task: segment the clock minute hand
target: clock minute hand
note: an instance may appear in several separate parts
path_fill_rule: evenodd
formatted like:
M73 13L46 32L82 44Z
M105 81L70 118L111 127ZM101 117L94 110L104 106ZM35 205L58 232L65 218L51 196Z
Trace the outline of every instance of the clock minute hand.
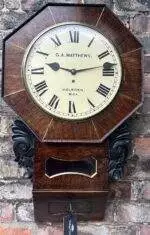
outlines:
M103 66L98 66L87 68L81 69L76 69L78 70L75 69L76 74L77 73L80 72L94 69L104 67L106 70L106 68L109 69L113 66L117 64L111 64L113 63L106 62L106 64L105 62Z
M75 69L76 73L85 71L94 69L99 68L104 66L95 66L97 67L93 67L81 69Z
M65 68L61 67L60 67L59 63L53 62L55 63L46 63L52 70L57 71L60 69L70 72L72 72L72 70L70 69Z

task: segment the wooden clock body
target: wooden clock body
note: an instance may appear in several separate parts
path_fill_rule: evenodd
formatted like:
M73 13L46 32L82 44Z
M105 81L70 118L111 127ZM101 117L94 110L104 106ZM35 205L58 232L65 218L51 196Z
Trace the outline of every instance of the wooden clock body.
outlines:
M3 98L15 111L24 121L33 132L37 138L36 145L36 151L34 161L34 186L33 193L35 208L35 215L36 219L43 221L51 219L53 221L60 221L63 215L68 211L71 203L73 211L78 215L80 220L99 220L103 218L105 204L108 192L108 144L106 137L138 108L141 104L141 82L142 78L141 61L141 45L129 31L107 7L103 5L57 5L49 4L8 36L4 39L3 70ZM46 113L35 104L28 93L23 82L21 71L22 63L25 52L30 43L40 32L48 27L65 22L74 22L86 24L97 29L107 38L111 39L112 44L116 47L121 59L123 72L122 81L118 93L110 104L98 114L83 121L69 121L56 118ZM78 174L69 174L69 166L73 172L75 167ZM87 177L87 171L86 164L89 164L89 172ZM65 172L65 168L68 174L59 174ZM74 161L74 166L70 164ZM50 168L53 169L50 173Z

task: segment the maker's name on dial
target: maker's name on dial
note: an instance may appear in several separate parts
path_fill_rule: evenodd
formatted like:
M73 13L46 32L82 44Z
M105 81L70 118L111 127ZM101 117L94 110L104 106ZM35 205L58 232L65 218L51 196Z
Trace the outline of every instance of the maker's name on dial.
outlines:
M84 58L92 58L92 55L88 54L80 53L81 54L77 53L56 53L55 56L58 57L71 57Z

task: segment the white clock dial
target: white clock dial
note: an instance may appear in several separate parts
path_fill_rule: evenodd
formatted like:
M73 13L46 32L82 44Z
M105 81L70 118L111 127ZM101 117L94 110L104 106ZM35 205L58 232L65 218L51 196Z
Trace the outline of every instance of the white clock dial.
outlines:
M71 120L78 120L88 118L102 111L114 98L120 86L122 75L122 70L120 58L117 51L110 41L99 32L94 29L84 25L72 23L67 23L62 25L58 25L52 28L48 28L37 36L31 43L24 57L23 66L23 78L28 91L34 101L37 105L50 114L60 118Z

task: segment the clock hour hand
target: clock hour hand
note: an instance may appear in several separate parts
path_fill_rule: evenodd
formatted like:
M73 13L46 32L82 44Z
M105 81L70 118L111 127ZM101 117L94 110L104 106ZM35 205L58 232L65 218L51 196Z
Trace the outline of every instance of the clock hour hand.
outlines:
M70 72L72 72L72 70L70 69L65 68L61 67L60 67L59 63L53 62L55 63L46 63L52 70L57 71L60 69Z

